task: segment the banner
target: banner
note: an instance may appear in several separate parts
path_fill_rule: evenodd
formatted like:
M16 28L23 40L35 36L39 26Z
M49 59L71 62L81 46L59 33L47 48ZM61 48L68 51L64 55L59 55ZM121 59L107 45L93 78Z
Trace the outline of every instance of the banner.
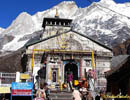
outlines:
M10 93L10 87L0 87L0 94L5 93Z
M29 74L20 74L20 79L29 79Z
M32 96L32 90L12 90L12 95L23 96Z
M15 96L32 96L33 84L32 82L20 83L16 82L12 82L11 86L12 88L12 95Z

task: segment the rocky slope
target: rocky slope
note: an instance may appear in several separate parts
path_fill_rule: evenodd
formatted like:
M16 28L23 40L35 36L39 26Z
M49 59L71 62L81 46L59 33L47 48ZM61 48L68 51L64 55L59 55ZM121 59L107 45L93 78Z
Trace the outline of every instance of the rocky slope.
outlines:
M3 72L14 73L18 71L22 72L21 60L21 56L22 56L21 52L14 52L12 53L8 52L7 54L9 55L4 55L0 56L0 72Z
M113 52L115 56L119 55L123 55L127 54L130 55L130 38L125 41L125 42L117 44L117 45L113 47Z

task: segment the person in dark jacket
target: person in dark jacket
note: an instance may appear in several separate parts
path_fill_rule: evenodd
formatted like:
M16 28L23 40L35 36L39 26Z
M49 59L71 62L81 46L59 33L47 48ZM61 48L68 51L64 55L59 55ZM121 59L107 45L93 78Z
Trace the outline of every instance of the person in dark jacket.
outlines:
M98 93L97 96L96 95L95 100L100 100L100 95Z

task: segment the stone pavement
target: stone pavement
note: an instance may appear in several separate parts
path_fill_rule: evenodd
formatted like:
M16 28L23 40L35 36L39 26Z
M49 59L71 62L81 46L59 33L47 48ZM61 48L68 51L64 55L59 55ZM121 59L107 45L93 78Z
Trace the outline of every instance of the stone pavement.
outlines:
M49 95L50 100L73 100L72 92L64 91L50 91L50 97Z

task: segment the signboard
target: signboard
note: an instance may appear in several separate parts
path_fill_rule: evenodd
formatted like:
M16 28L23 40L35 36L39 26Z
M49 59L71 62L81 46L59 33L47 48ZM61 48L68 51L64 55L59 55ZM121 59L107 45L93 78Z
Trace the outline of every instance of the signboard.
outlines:
M12 82L11 87L14 91L14 89L17 90L15 89L20 90L28 90L33 89L33 83L31 82L26 82L22 83L18 82Z
M10 93L10 87L0 87L0 94L3 93Z
M12 88L12 95L15 96L15 95L20 96L31 96L32 94L33 87L33 83L31 82L22 83L12 82L11 86Z
M32 90L12 90L12 95L15 96L32 96Z
M20 74L20 79L29 79L29 74Z

